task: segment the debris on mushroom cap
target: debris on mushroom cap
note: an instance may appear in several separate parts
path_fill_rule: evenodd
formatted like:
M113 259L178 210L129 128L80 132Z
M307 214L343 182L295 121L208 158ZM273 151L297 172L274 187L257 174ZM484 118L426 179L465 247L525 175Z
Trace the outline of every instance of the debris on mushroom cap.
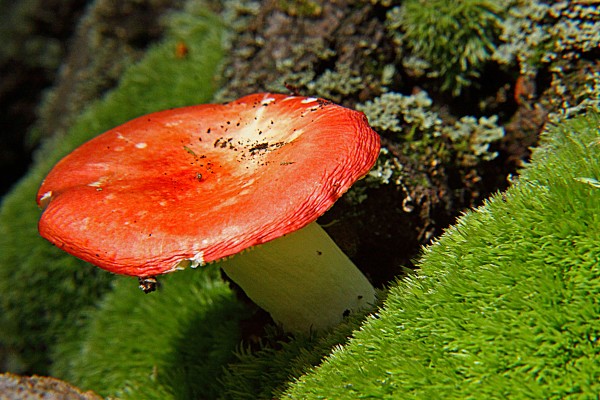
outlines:
M112 272L142 277L154 276L188 266L194 267L235 254L246 248L266 242L301 228L316 220L358 179L366 174L375 162L379 152L379 137L369 126L364 114L334 104L322 99L261 93L244 97L230 103L198 105L159 112L140 117L108 131L84 144L60 161L42 183L37 196L38 204L45 208L39 222L40 234L58 247L82 259Z

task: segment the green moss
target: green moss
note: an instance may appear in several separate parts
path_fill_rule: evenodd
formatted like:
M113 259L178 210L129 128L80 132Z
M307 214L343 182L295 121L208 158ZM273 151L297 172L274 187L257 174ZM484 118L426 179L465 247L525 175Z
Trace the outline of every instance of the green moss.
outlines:
M46 372L49 361L47 352L59 332L79 329L81 321L78 314L73 310L82 310L106 292L111 276L97 269L83 266L81 262L49 245L38 236L36 223L40 213L35 204L35 195L43 174L36 170L28 176L9 194L5 197L0 210L0 294L0 341L14 353L15 373L23 370L41 372Z
M323 358L335 348L343 346L373 310L364 310L359 314L353 314L329 332L317 337L302 336L281 338L281 333L273 329L269 330L263 339L258 350L242 349L236 353L236 360L228 365L220 379L223 384L222 392L218 398L234 400L266 399L280 398L291 383L312 368L320 363ZM380 303L385 296L380 290L377 294Z
M115 396L121 399L179 399L204 398L249 399L279 397L292 377L298 377L309 368L318 364L323 356L333 347L344 343L365 318L364 314L354 314L330 332L320 337L301 336L284 338L279 330L272 326L252 351L240 341L240 322L248 317L248 312L220 276L218 263L204 268L179 272L163 277L158 292L146 295L137 289L134 280L124 277L117 280L113 291L109 293L93 312L87 313L88 324L80 332L78 337L59 344L57 350L59 362L55 364L52 373L85 389L92 389L105 396Z
M428 65L427 72L430 77L440 78L441 89L450 91L457 96L465 86L469 86L474 78L478 77L483 66L489 59L495 48L499 31L499 24L509 0L496 1L480 0L458 0L450 1L436 0L432 1L408 0L390 10L387 16L387 27L394 36L397 45L403 49L407 47L412 60L411 65L415 65L415 57Z
M589 114L562 123L546 132L543 146L534 152L531 163L519 179L506 193L492 197L485 205L464 216L433 245L426 249L419 263L421 270L417 276L408 278L390 290L387 300L377 319L369 320L346 346L336 349L323 364L298 380L286 394L288 398L594 398L600 390L599 308L600 278L598 244L600 240L600 189L593 184L600 178L600 115Z
M22 368L39 373L46 373L49 361L48 350L57 342L76 335L80 326L81 311L96 301L108 290L112 276L61 252L38 236L36 223L40 213L35 204L36 192L43 177L55 162L81 143L102 132L138 115L170 107L207 102L218 84L215 74L221 59L224 28L217 16L206 12L200 6L190 6L185 13L173 15L171 29L167 37L161 44L150 49L143 61L130 67L123 76L119 87L104 98L91 104L77 120L66 136L48 143L39 154L30 174L17 185L3 200L0 210L0 341L14 353L19 355ZM189 49L187 57L179 58L175 54L176 43L183 39Z
M177 272L161 279L161 285L158 291L147 295L138 290L135 279L121 277L115 284L114 290L102 301L97 312L90 314L88 326L80 334L79 340L59 344L60 361L53 369L53 374L75 383L86 390L92 389L104 396L116 397L120 399L180 399L215 398L222 389L217 379L222 373L222 366L232 360L234 351L239 342L239 321L245 316L243 308L226 283L220 279L218 266L210 266L202 269Z

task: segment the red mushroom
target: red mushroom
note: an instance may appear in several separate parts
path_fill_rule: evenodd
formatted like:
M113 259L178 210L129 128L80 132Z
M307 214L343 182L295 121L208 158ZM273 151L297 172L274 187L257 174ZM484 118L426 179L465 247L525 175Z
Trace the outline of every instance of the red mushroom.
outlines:
M365 115L321 99L263 93L251 95L223 105L208 104L168 110L136 118L85 143L59 162L42 183L36 200L44 209L39 224L40 234L55 245L73 255L111 272L151 279L156 275L219 260L224 271L260 306L266 310L289 331L321 330L339 322L345 314L374 302L374 289L364 276L315 222L355 181L365 175L375 162L379 151L379 136L369 127ZM244 254L228 258L245 250Z

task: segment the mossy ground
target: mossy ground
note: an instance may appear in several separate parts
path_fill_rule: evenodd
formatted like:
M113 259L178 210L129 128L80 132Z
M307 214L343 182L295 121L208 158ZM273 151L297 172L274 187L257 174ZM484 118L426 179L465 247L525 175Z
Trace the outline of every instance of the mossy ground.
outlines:
M79 339L58 344L54 357L58 360L53 367L52 373L81 387L94 390L104 396L112 396L122 399L179 399L216 398L223 389L218 379L221 375L223 366L234 360L234 354L241 340L239 328L240 320L248 317L247 312L228 285L221 279L218 267L213 266L200 270L189 270L176 273L164 278L158 291L148 295L137 289L130 278L117 279L113 290L99 305L99 310L89 315L89 324L79 332Z
M185 12L171 15L172 28L162 43L150 49L142 62L129 68L117 89L92 104L76 120L66 136L48 142L38 154L36 162L29 173L2 202L0 213L0 340L11 355L9 363L14 369L46 373L50 361L48 352L56 342L78 334L81 316L78 312L95 303L110 287L111 275L68 256L39 237L36 225L40 212L35 203L36 192L43 177L55 162L84 141L112 127L145 113L172 107L207 102L218 85L216 73L222 57L225 28L217 16L200 8L189 7ZM177 57L176 45L184 40L189 49L185 57Z
M597 51L586 46L584 39L595 31L583 30L571 40L552 40L568 27L589 22L579 9L553 9L543 1L532 2L549 14L541 26L549 36L544 43L561 43L550 52L577 61L565 66L560 57L545 58L525 47L502 47L514 55L511 62L494 65L499 43L513 44L513 36L535 16L524 2L459 1L462 11L453 18L485 21L482 37L475 38L480 57L460 60L448 76L435 61L461 58L460 49L432 43L428 49L409 33L426 30L432 38L443 38L444 25L410 26L431 16L430 3L374 1L364 3L301 1L270 2L262 7L252 1L224 2L226 18L238 32L235 44L229 48L225 82L214 75L223 54L224 20L192 1L186 10L167 19L168 35L123 75L118 87L77 116L67 135L48 143L38 155L35 167L3 201L0 211L0 339L12 370L49 371L104 394L128 398L269 398L286 396L298 398L413 397L584 397L600 390L598 356L598 217L598 117L592 112L552 128L521 178L505 194L496 194L448 230L418 261L419 274L397 281L416 254L465 208L481 202L489 193L506 186L505 178L526 160L549 111L565 118L599 102ZM53 248L37 236L35 223L40 213L33 203L38 184L54 162L83 141L134 116L164 108L208 101L221 84L221 100L264 89L285 91L284 80L305 94L326 96L353 107L386 109L373 114L388 154L376 171L326 216L329 232L375 281L390 288L385 305L373 316L353 319L320 338L288 337L273 329L246 336L238 326L247 323L248 312L214 270L188 271L166 279L163 290L145 297L130 279L118 280ZM401 9L419 3L410 19L395 20ZM465 24L466 31L477 32L477 24ZM516 79L525 64L528 76ZM416 58L433 58L426 66ZM415 108L415 99L429 99Z
M544 145L535 152L532 161L515 184L505 193L495 195L481 207L465 215L434 244L426 249L419 262L420 272L392 287L382 310L359 330L346 346L336 349L322 365L293 383L286 396L290 398L507 398L594 398L600 390L600 345L600 310L597 299L600 294L600 223L598 211L600 207L600 116L593 113L553 126L546 135Z
M72 349L68 371L75 382L104 394L133 398L182 398L181 393L201 393L210 397L240 399L281 397L302 398L396 398L401 395L419 398L444 397L457 398L474 397L497 398L506 396L540 398L583 397L597 393L600 372L598 338L600 334L597 297L600 293L599 251L600 167L600 117L593 112L550 128L528 167L508 191L493 196L482 206L464 216L434 244L426 249L419 261L419 272L393 284L381 309L369 317L356 317L322 337L283 337L274 330L264 336L258 350L239 349L234 359L231 352L238 342L229 323L247 316L224 283L207 279L214 271L189 271L171 276L160 295L140 304L142 294L131 290L130 282L121 282L94 316L81 348ZM208 383L196 386L198 377L189 371L211 365ZM192 355L205 351L210 357L201 362ZM173 359L185 360L185 368L173 368ZM123 314L129 317L133 327L122 328ZM221 317L212 320L215 307L221 310ZM166 371L165 377L149 371ZM155 390L145 391L151 383Z

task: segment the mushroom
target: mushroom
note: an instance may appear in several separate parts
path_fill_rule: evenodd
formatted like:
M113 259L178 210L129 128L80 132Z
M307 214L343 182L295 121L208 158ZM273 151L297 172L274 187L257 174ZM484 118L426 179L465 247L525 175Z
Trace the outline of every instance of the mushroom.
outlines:
M366 174L375 162L379 152L379 136L369 127L365 114L316 98L261 93L247 96L230 103L192 106L163 111L136 118L87 142L62 159L50 172L38 190L37 202L44 210L39 222L39 233L56 246L77 257L114 273L139 277L141 286L149 291L154 288L156 275L217 261L228 276L289 332L303 332L326 329L340 322L344 316L375 302L375 291L367 279L315 221L357 180Z

